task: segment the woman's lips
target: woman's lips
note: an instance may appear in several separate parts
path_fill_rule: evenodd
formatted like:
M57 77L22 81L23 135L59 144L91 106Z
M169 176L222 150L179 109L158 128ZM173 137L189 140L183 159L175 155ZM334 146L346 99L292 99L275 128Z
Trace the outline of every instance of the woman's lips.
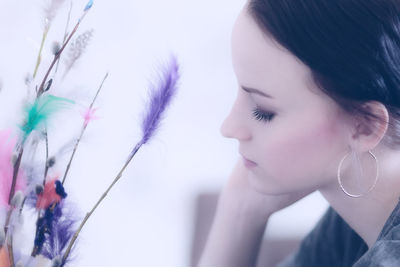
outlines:
M256 166L257 164L254 162L250 160L249 160L243 156L242 157L244 164L247 168L251 168Z

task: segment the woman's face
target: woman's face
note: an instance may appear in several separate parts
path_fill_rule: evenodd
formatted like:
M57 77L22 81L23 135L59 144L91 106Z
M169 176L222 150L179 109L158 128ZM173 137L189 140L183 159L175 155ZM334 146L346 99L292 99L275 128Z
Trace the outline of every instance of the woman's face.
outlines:
M221 131L224 136L237 139L239 143L239 153L245 158L255 163L244 160L249 170L249 182L258 191L271 194L278 194L313 189L318 189L333 185L337 186L336 179L337 168L341 159L349 150L347 141L349 135L345 128L346 116L332 99L322 93L311 80L311 70L285 49L272 41L257 25L245 8L236 21L232 35L232 61L238 84L237 97L230 113L222 125Z

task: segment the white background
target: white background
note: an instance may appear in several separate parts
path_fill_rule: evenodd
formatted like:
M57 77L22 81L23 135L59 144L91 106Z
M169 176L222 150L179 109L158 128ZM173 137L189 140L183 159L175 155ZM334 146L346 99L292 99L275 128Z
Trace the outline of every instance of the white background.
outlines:
M79 105L88 105L105 73L111 73L97 101L99 119L90 124L73 163L66 185L69 201L75 203L77 216L82 217L92 206L118 172L140 134L139 121L146 94L146 90L160 63L167 59L170 52L176 53L180 64L182 76L178 93L154 139L141 149L124 175L86 225L78 242L74 266L148 266L181 267L189 265L195 210L196 195L203 192L220 190L238 156L236 141L222 138L219 132L220 124L229 111L236 93L236 81L231 67L230 50L230 35L233 23L244 2L240 0L200 1L168 0L122 0L118 1L96 1L76 34L94 28L93 37L85 53L65 79L60 74L55 78L54 93L75 99ZM44 26L44 0L0 0L0 79L2 87L0 94L0 128L15 128L22 120L21 102L27 92L24 77L33 71ZM301 236L311 229L328 204L318 193L313 195L278 213L270 220L267 234L276 237ZM82 120L78 108L52 121L49 132L50 152L55 153L65 143L76 138ZM52 58L50 50L52 42L62 39L70 1L66 1L52 24L43 54L43 61L35 84L39 83ZM75 23L86 1L74 1L71 23ZM67 154L56 166L52 174L63 173ZM26 230L21 242L29 248L32 233Z

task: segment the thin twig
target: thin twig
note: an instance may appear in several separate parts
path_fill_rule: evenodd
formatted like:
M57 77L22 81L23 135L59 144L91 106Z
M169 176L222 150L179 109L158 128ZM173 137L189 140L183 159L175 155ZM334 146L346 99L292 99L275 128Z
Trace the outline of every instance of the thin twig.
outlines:
M37 97L38 97L44 93L44 87L48 77L55 64L60 57L63 51L71 39L74 34L77 30L81 22L86 15L87 14L87 10L86 10L76 24L74 28L60 49L56 54L51 64L40 85L37 93Z
M20 165L23 153L23 148L22 146L19 152L18 156L14 165L13 172L13 178L10 192L8 200L8 204L10 205L15 192L15 188L17 179L17 175L19 170Z
M102 195L91 210L92 211L88 212L77 230L74 234L63 256L62 262L64 263L69 255L71 249L83 227L87 221L106 196L111 189L117 182L122 176L122 174L133 158L133 157L137 152L143 144L141 140L135 147L133 151L130 155L130 156L118 174L110 185L107 189Z
M10 208L7 213L6 220L4 228L5 235L7 240L7 234L9 234L11 242L11 243L7 245L8 247L10 257L10 261L11 267L14 267L13 253L12 240L12 235L8 231L11 218L13 212L15 208L11 203L13 196L14 198L16 182L21 161L23 153L23 148L22 146L18 155L17 159L14 164L13 171L13 178L9 197L8 204Z
M71 165L73 159L79 143L84 133L84 131L86 127L84 125L83 128L82 128L79 136L74 146L74 148L69 161L66 168L62 182L63 186L65 181Z
M8 202L8 204L10 207L9 211L7 213L6 220L4 228L5 235L7 235L8 230L11 217L14 208L11 204L11 201L14 196L15 192L15 188L18 175L18 173L22 157L23 153L23 147L21 147L17 159L14 164L13 171L13 178L10 192Z
M23 211L27 198L27 195L25 195L23 199L22 203L19 209L19 215L21 215ZM32 153L35 157L37 149L37 144L35 144L35 145ZM35 160L34 159L34 157L32 157L31 161Z
M10 267L14 267L15 266L14 264L14 260L13 245L13 240L11 235L10 237L10 241L8 245L7 244L8 248L9 258L10 263Z
M50 27L49 21L46 21L45 29L44 30L40 47L36 63L33 75L33 78L35 78L40 64L41 62L41 56L45 41L47 37L48 32Z
M76 142L72 153L69 161L66 168L62 182L63 186L65 181L71 165L73 159L78 146L83 135L85 131L87 126L86 122L84 122L79 136ZM89 111L93 107L95 100L96 100L99 93L102 88L104 83L108 76L108 72L107 72L102 81L97 91L95 96L92 101L89 107Z
M69 25L71 14L73 3L71 0L70 4L70 8L69 10L68 17L66 25L64 34L63 41L62 43L64 44L66 39L68 35L67 33ZM55 72L59 71L58 70L58 68L61 56L60 58L59 56L59 59L58 59L56 68Z
M23 209L26 201L27 197L25 196L22 202L21 206L19 210L19 214L22 214Z
M105 81L108 77L109 73L107 72L104 77L97 91L95 96L92 101L89 108L91 109L93 107L94 103L98 96L100 92L101 88L102 88Z
M44 135L45 135L46 154L45 168L43 180L43 186L45 186L48 170L49 169L48 162L49 149L48 140L47 127L45 127Z

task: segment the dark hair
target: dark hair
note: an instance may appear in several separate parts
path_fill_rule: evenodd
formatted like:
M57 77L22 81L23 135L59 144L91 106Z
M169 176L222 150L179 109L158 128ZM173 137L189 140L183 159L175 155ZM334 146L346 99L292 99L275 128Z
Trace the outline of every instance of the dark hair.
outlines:
M313 80L319 89L336 101L349 114L360 115L370 119L379 119L362 105L368 101L377 101L385 105L389 113L389 126L383 141L388 147L400 147L400 1L396 0L250 0L248 7L249 12L263 31L298 58L311 69Z

